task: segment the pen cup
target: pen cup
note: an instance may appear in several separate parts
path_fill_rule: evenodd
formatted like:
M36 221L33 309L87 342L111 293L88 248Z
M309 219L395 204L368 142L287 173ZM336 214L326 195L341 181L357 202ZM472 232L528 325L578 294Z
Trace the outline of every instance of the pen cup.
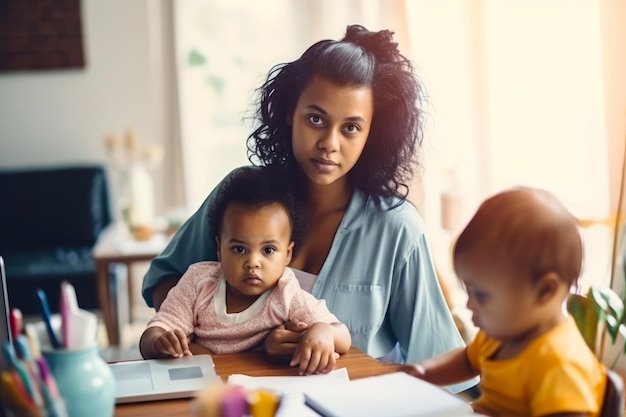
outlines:
M115 381L112 373L106 362L99 356L97 345L90 347L79 349L67 349L43 350L42 352L56 381L58 389L66 404L68 417L113 417L115 405Z

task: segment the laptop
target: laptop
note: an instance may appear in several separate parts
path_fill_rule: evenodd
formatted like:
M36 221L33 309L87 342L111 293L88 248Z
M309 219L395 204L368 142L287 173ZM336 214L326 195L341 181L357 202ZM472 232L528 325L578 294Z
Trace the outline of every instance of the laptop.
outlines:
M109 364L116 381L116 404L194 397L198 391L214 383L222 381L215 371L212 356L203 354L169 359L158 359L123 361Z
M0 255L0 347L6 343L11 343L12 340L9 322L9 306L6 282L6 278L3 258ZM8 367L4 355L0 354L0 369L7 369Z

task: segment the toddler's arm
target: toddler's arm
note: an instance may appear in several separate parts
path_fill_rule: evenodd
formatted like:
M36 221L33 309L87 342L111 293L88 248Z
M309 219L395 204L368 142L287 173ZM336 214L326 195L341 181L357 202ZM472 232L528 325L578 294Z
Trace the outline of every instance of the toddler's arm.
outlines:
M143 333L140 339L140 351L144 359L189 356L193 354L190 350L187 337L181 329L175 329L168 331L163 328L157 326L153 326L147 328Z
M472 367L467 358L465 347L460 347L414 364L399 365L398 370L402 371L437 385L450 385L468 380L478 375L478 372Z
M304 375L327 373L334 368L336 360L341 353L345 353L350 348L351 342L351 336L346 326L340 322L332 323L316 322L307 329L299 343L289 366L299 365L299 374Z

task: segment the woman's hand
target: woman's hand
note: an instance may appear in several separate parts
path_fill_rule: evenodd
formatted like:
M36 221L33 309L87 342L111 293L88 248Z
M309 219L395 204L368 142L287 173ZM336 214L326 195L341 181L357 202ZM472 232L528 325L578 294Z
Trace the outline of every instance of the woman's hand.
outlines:
M286 364L290 363L296 349L305 331L308 327L307 323L295 321L288 321L283 324L276 327L266 338L264 342L265 353L268 360L273 363Z
M294 366L299 365L299 375L321 374L332 371L339 356L335 349L335 335L333 325L327 323L319 322L314 324L306 331L296 349L293 357L289 365Z

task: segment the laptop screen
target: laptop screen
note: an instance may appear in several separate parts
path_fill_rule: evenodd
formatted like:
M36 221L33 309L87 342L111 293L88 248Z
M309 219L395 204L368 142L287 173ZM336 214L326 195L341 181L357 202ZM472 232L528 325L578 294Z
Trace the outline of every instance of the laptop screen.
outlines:
M0 342L3 346L7 342L11 343L11 338L9 324L9 308L4 263L2 256L0 256ZM8 369L4 355L0 355L0 369Z

